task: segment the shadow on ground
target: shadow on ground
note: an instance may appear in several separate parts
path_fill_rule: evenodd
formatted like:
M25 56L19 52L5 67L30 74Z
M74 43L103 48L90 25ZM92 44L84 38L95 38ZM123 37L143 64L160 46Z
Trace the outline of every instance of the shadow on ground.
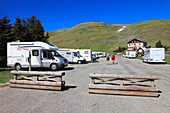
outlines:
M66 91L70 89L74 89L78 86L71 86L68 85L64 86L63 92L64 91Z

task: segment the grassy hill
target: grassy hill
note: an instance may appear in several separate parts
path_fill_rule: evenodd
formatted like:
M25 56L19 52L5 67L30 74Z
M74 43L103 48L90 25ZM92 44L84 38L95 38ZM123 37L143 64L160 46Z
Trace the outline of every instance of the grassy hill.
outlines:
M127 26L126 29L118 33L116 32L124 25L120 25L116 24L117 25L112 25L104 23L96 22L91 22L79 24L69 29L62 29L50 32L49 33L50 37L49 42L56 45L60 48L90 48L94 51L103 51L108 52L112 51L120 46L125 47L127 46L127 42L134 38L136 38L145 41L154 48L156 42L160 40L161 40L162 44L168 46L170 46L170 20L153 20L149 21L146 21L133 24L124 26Z

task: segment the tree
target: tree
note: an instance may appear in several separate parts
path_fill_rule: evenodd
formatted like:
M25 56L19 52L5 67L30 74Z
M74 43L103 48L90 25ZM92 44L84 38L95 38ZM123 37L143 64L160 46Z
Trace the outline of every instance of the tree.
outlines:
M11 24L8 23L10 23L10 19L6 16L5 16L1 19L0 20L0 57L6 59L7 51L7 42L11 41L12 40L11 36L12 38L11 31Z
M163 46L161 43L160 39L157 43L156 41L155 47L160 48L164 47Z
M47 41L49 37L49 34L46 38L46 36L44 36L44 28L41 24L41 21L34 16L30 17L32 18L27 18L25 21L24 17L22 21L19 16L17 17L12 30L15 38L15 40L26 41L40 41L47 42Z
M12 32L14 36L14 40L17 40L24 41L25 37L23 37L23 36L25 32L24 25L22 25L22 21L19 16L16 18L16 20L13 27L12 28Z
M47 42L47 41L49 37L45 37L44 35L44 31L45 33L43 26L41 25L41 21L34 16L30 17L32 18L27 18L27 23L26 28L28 32L28 36L31 42L32 41L40 41Z
M50 38L48 31L45 36L46 43L47 41L48 43L49 36Z
M119 45L118 52L121 52L122 50L120 46Z

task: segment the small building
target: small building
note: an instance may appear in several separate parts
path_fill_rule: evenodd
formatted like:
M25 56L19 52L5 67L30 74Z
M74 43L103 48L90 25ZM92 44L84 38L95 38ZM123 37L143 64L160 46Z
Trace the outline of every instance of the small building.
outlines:
M144 50L147 48L143 47L140 47L136 50L137 56L143 56L144 54Z
M128 51L135 51L140 47L145 47L147 44L147 42L142 41L138 39L134 39L132 40L127 43L128 45Z

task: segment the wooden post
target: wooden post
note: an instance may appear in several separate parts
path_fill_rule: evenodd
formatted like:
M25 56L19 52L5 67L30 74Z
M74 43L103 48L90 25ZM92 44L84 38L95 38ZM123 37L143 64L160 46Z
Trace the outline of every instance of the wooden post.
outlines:
M32 71L11 71L11 74L14 74L14 79L12 80L10 80L10 87L22 88L26 88L41 89L56 90L60 90L60 91L64 89L65 83L65 81L62 81L62 76L66 75L65 74L65 72L48 72ZM19 76L20 75L33 75L31 76L22 76L17 78L17 76ZM53 79L57 77L60 80Z
M151 80L151 87L155 87L154 84L154 80Z
M14 80L18 80L17 79L18 74L14 74Z
M159 97L157 86L156 88L154 84L154 80L155 80L159 79L157 77L145 76L124 76L108 74L90 74L91 82L89 85L89 93L102 94L106 94L121 95L138 96L158 97ZM150 83L147 82L150 81ZM105 80L108 79L110 80Z
M59 82L62 82L62 77L59 77Z
M28 59L29 65L29 71L31 71L31 51L29 51L29 61Z
M123 86L123 81L122 80L124 79L120 79L120 86Z

